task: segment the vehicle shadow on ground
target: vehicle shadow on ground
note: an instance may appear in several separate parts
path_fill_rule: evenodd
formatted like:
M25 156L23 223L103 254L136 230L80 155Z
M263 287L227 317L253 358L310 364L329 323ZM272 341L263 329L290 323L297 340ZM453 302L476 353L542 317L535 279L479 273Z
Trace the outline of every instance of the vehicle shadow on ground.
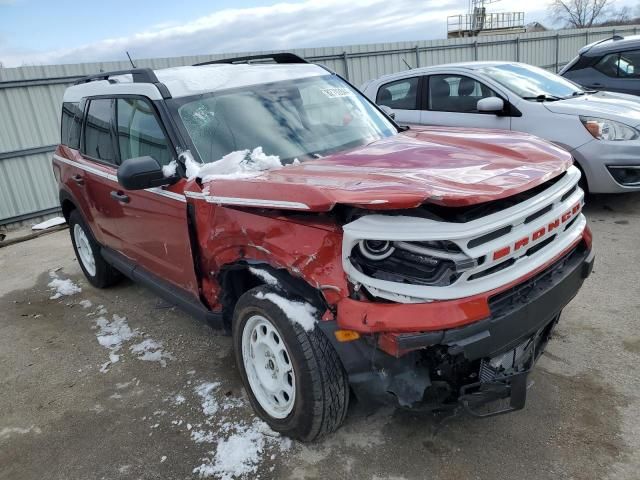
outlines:
M640 199L640 191L620 194L588 194L585 198L585 213L587 216L594 215L603 215L620 214L637 216L637 206Z

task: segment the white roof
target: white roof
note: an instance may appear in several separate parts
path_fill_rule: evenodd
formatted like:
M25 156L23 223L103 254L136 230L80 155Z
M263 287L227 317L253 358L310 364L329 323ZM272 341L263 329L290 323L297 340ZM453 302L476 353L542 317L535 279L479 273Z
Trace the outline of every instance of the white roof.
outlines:
M327 71L318 65L304 64L218 64L198 66L188 66L162 69L154 71L160 82L164 83L174 98L221 90L295 79L326 75ZM110 77L111 82L106 80L94 81L69 87L65 92L63 102L78 102L84 97L96 95L137 94L146 96L153 100L159 100L163 97L154 85L145 83L133 83L130 74Z

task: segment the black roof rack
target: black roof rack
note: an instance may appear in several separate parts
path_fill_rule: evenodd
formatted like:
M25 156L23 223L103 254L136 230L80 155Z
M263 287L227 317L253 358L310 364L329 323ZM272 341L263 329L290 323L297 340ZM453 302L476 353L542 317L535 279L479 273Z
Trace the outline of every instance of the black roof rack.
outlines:
M193 66L199 66L215 64L249 63L254 60L259 60L270 59L279 64L288 64L309 63L301 57L292 53L275 53L273 54L267 54L237 57L233 57L194 64Z
M171 95L167 87L159 81L154 71L150 68L132 68L134 69L105 72L89 75L78 80L73 84L77 85L94 81L106 80L110 82L110 77L122 75L132 75L133 83L150 83L156 86L164 99L171 98Z

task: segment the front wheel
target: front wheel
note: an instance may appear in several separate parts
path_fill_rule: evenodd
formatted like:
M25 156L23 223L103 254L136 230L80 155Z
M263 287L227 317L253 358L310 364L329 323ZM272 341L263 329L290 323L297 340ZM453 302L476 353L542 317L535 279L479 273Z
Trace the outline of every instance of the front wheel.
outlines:
M239 299L234 312L233 327L233 341L237 365L254 410L274 430L290 437L305 441L311 441L325 434L336 430L343 422L347 412L349 393L347 377L341 362L335 350L317 326L309 331L305 329L290 315L301 307L308 312L315 309L303 301L289 299L273 288L261 286L248 291Z

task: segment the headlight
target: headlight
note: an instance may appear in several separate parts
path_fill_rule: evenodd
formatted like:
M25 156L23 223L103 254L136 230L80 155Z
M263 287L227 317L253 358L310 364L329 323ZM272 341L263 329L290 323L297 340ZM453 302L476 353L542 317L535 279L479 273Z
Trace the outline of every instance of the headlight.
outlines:
M391 242L379 240L361 240L358 245L361 254L367 259L377 261L383 260L392 255L395 249Z
M454 243L446 241L422 242L392 242L381 240L361 240L354 246L349 259L355 267L368 276L379 279L394 282L436 286L448 286L457 280L462 272L477 265L476 261L468 257Z
M593 117L580 116L581 121L585 127L593 137L599 140L615 141L636 140L640 135L640 133L635 129L619 122Z

